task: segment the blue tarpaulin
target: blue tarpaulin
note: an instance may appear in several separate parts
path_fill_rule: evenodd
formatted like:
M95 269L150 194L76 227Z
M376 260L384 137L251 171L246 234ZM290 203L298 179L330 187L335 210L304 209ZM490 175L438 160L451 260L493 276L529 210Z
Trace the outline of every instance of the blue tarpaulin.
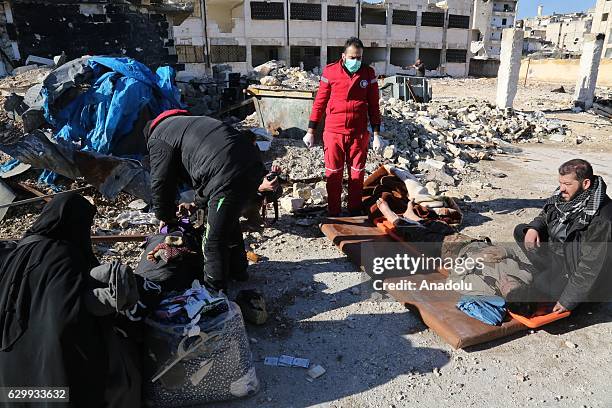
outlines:
M170 67L161 67L154 73L144 65L130 58L98 57L91 57L86 62L94 73L90 88L81 94L60 110L52 109L48 102L57 98L50 98L43 87L45 119L53 126L55 135L58 140L74 144L76 148L94 151L104 154L113 154L113 149L122 138L131 134L143 108L148 107L153 118L165 110L182 107L179 100L180 94L174 83L174 69Z

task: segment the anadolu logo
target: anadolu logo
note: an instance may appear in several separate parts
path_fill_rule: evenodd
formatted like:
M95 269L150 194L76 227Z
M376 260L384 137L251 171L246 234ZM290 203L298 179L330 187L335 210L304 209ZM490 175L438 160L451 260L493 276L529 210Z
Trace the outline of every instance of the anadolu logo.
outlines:
M368 81L366 80L362 80L360 81L360 85L362 88L366 88L368 84Z

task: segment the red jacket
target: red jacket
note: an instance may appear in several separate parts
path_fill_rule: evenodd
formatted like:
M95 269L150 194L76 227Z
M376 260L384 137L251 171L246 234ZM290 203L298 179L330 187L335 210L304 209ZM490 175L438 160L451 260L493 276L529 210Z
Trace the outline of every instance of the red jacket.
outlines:
M341 60L326 66L322 73L319 88L314 102L310 120L309 127L315 128L317 123L321 121L325 109L326 115L324 130L336 133L342 133L361 134L367 132L368 116L373 130L378 130L381 123L381 118L379 106L379 93L377 81L374 69L364 64L356 73L351 75L345 70Z

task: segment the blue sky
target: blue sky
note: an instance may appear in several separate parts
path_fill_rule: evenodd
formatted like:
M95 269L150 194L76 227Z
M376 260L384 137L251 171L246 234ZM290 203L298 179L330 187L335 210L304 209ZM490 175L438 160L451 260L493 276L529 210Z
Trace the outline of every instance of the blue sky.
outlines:
M544 15L549 15L554 12L559 13L564 13L580 11L585 11L590 8L594 8L596 0L519 0L519 12L518 18L532 17L537 15L537 6L540 4L544 6Z

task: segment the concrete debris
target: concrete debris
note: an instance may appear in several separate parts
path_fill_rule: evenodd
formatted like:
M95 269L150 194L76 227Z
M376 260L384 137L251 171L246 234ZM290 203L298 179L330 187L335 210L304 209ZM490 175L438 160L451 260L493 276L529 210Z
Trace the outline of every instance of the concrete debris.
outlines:
M303 207L305 202L306 201L302 198L297 198L288 196L284 196L286 197L281 198L280 203L281 207L286 211L289 212L293 212Z
M298 67L287 67L283 61L277 61L273 60L254 68L255 69L248 76L254 79L259 79L262 86L278 87L305 90L316 90L319 85L319 81L320 77L314 73L306 71Z
M260 83L265 86L279 86L281 85L281 81L277 78L272 76L266 76L260 79Z
M143 210L148 207L148 205L145 201L141 199L137 199L129 203L128 206L130 209L137 210Z

